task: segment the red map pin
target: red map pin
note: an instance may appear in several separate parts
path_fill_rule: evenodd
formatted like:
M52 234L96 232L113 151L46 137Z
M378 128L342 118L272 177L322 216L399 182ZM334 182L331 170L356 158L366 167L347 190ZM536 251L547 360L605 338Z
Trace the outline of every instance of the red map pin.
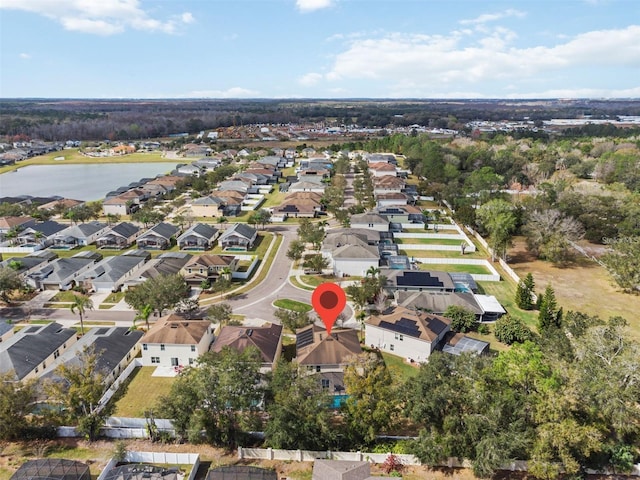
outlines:
M312 306L319 315L325 326L329 335L333 326L337 318L344 308L346 304L346 295L343 289L337 283L322 283L313 291L312 298Z

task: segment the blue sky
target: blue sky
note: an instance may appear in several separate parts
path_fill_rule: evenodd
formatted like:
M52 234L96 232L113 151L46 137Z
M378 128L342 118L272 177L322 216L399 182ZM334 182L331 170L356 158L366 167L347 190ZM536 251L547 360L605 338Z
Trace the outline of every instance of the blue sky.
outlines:
M0 0L0 97L131 98L582 98L640 98L640 1L636 0L287 0Z

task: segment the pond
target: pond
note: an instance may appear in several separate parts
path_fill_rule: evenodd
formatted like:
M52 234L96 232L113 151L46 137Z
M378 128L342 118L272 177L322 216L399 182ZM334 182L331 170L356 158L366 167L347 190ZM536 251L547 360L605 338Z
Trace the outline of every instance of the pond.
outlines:
M107 193L145 178L153 178L160 174L170 173L178 163L160 163L98 164L63 165L32 165L9 172L0 175L0 197L12 197L26 195L38 197L58 196L86 201L103 199Z

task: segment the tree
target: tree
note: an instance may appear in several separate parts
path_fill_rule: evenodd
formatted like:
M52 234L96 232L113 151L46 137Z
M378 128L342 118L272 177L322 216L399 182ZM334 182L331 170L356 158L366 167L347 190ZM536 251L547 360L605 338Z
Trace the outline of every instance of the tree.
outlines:
M529 250L539 258L553 262L562 264L572 259L572 243L578 240L584 236L584 229L580 223L571 217L567 217L557 210L553 209L546 210L534 210L527 217L526 224L523 229Z
M199 300L196 298L182 298L175 307L176 313L183 315L187 318L191 318L197 312L199 308Z
M350 358L344 372L344 379L345 389L348 396L342 409L349 439L352 445L361 446L372 443L378 435L385 432L395 423L396 417L399 413L398 408L397 394L398 388L384 362L379 356L373 353L364 353Z
M257 225L264 229L266 224L271 222L271 213L265 209L261 209L256 212L253 212L248 219L248 223L253 225Z
M318 273L322 273L324 269L329 266L329 260L322 255L323 254L317 253L319 254L308 255L304 263L304 267L310 269L314 272Z
M161 316L165 310L176 306L180 301L188 296L190 288L180 274L166 275L162 274L151 278L136 287L128 289L125 294L125 301L136 310L140 311L147 305L151 306L152 310L156 315Z
M303 449L316 450L326 450L336 447L337 433L332 421L332 414L329 408L330 404L330 394L322 388L317 377L301 371L295 363L280 361L277 365L269 386L270 397L266 407L269 417L265 429L265 438L268 445L274 448Z
M232 311L232 307L227 303L218 303L209 307L207 311L208 318L212 321L218 323L221 325L229 324L228 323L231 319Z
M494 333L496 338L501 342L510 345L517 342L522 343L532 338L532 333L526 325L519 318L511 316L507 314L500 317L494 324Z
M35 406L35 402L37 398L37 389L34 381L29 381L25 382L17 381L13 372L7 372L0 375L0 441L7 441L23 439L26 431L31 425L30 418Z
M450 327L452 331L463 333L475 330L478 325L478 321L474 312L466 308L455 305L449 305L442 316L452 319Z
M524 310L532 310L534 302L533 298L535 290L535 285L533 277L530 271L526 276L524 280L521 280L518 284L515 297L515 300L518 307Z
M144 320L148 331L150 327L149 322L149 316L153 313L153 309L150 304L146 304L141 306L141 308L137 312L134 318L134 322L133 327L135 330L136 326L135 324L136 320Z
M158 410L162 416L173 419L176 432L182 437L189 437L189 441L200 441L200 431L204 430L206 440L213 444L233 448L244 440L244 432L259 428L258 406L263 397L260 372L261 358L257 348L249 347L240 352L226 347L219 353L209 352L201 357L196 368L187 368L172 385L170 394L159 401Z
M78 362L69 362L61 364L55 371L56 376L45 385L45 390L49 395L51 400L60 404L63 408L59 413L61 420L76 423L79 431L90 441L95 440L106 418L110 415L114 408L113 402L101 406L100 401L104 393L107 373L99 367L101 352L96 352L94 347L86 347L79 355Z
M500 199L496 199L488 202L479 207L476 212L476 218L480 225L488 232L489 236L488 243L492 250L492 260L495 261L496 255L504 259L506 255L506 250L511 241L512 235L515 230L517 219L514 206L510 203Z
M291 242L286 254L289 259L293 261L298 261L301 259L305 249L304 243L298 240L295 240Z
M11 293L15 290L19 289L24 285L19 275L14 268L7 267L0 267L0 299L9 305L11 302Z
M313 223L308 219L305 218L300 221L300 224L297 230L298 236L303 243L309 243L313 244L315 250L319 250L320 247L324 238L325 232L324 226L318 223Z
M76 292L74 292L73 298L70 307L71 312L74 313L77 311L80 319L81 330L81 334L84 335L84 317L87 310L92 310L94 306L91 298L86 295Z
M626 292L636 292L640 291L640 236L624 236L614 239L608 239L604 242L612 249L600 258L617 284Z
M560 317L554 290L551 284L547 284L545 291L541 299L538 320L538 328L541 333L550 328L559 326L561 318Z
M465 182L465 188L467 192L471 193L476 197L477 201L476 205L484 202L489 197L491 193L498 189L504 182L504 178L500 175L496 174L493 168L488 166L485 166L478 169L473 170Z
M283 326L293 332L300 328L304 327L312 323L308 313L304 312L291 310L282 308L278 308L274 314L281 322Z

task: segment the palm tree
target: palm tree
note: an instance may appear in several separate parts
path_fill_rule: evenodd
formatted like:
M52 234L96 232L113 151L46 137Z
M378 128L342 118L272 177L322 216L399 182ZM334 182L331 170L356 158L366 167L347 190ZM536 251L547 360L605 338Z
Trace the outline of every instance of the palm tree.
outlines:
M365 277L369 277L370 275L373 279L374 278L380 273L380 269L374 266L370 266L368 270L366 272Z
M149 322L149 318L152 312L153 312L153 308L149 305L147 304L142 307L140 311L138 311L134 319L133 324L133 329L136 329L136 320L144 320L148 331L150 327Z
M84 325L83 321L86 310L90 310L93 309L93 303L91 299L86 295L79 293L75 293L73 300L71 304L70 309L72 313L78 312L80 318L81 328L81 334L84 335Z

